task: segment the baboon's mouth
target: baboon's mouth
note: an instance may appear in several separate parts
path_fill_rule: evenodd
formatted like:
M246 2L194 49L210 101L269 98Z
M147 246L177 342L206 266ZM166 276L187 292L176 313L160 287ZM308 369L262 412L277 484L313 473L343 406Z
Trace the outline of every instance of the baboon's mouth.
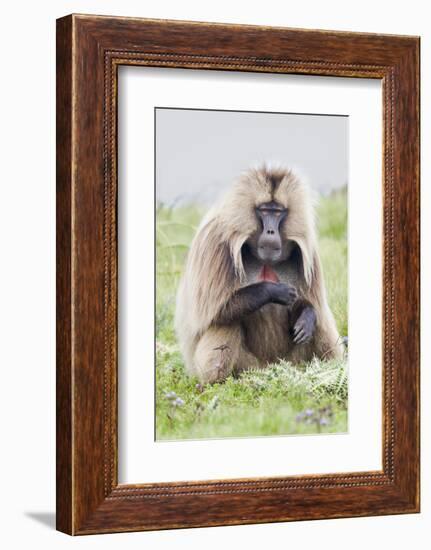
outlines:
M264 265L261 270L259 274L259 281L279 282L279 279L276 273L270 266L266 265Z

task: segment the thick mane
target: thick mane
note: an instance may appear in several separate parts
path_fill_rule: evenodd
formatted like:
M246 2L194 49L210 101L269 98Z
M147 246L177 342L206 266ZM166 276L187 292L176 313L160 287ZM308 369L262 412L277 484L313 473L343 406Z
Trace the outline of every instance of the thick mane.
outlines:
M189 303L191 308L190 317L196 321L195 332L200 332L208 327L216 316L222 306L239 286L242 274L242 263L240 259L240 251L242 245L234 235L228 241L226 233L220 230L219 219L215 217L207 222L198 232L191 247L183 280L187 292L189 296Z

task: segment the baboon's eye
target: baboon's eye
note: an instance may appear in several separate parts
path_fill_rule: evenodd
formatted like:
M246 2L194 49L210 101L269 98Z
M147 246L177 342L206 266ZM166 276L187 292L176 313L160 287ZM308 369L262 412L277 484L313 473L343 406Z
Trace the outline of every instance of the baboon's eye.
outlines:
M278 225L285 219L286 215L287 217L288 209L273 201L269 203L265 203L261 205L256 208L256 212L257 216L264 225L264 220L270 217L275 220L278 220Z

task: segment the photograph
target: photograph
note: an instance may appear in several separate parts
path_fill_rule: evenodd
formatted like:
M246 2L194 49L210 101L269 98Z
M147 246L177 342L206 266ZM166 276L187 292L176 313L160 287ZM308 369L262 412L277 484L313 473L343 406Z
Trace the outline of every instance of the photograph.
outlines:
M155 386L155 433L157 441L244 437L335 434L348 433L348 244L349 116L320 113L266 112L158 107L154 109L155 155Z

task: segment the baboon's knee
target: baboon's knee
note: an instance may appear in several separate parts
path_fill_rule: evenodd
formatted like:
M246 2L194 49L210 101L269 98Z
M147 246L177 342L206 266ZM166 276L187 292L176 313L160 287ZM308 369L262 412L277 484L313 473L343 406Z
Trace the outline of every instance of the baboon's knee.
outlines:
M319 345L318 354L319 358L327 360L336 359L342 359L345 354L345 347L342 339L335 330L331 330L333 331L320 332L319 337Z
M236 362L241 344L240 332L239 328L223 328L210 328L201 338L196 349L194 358L195 372L201 383L205 384L210 383L220 382L226 379L232 372Z

